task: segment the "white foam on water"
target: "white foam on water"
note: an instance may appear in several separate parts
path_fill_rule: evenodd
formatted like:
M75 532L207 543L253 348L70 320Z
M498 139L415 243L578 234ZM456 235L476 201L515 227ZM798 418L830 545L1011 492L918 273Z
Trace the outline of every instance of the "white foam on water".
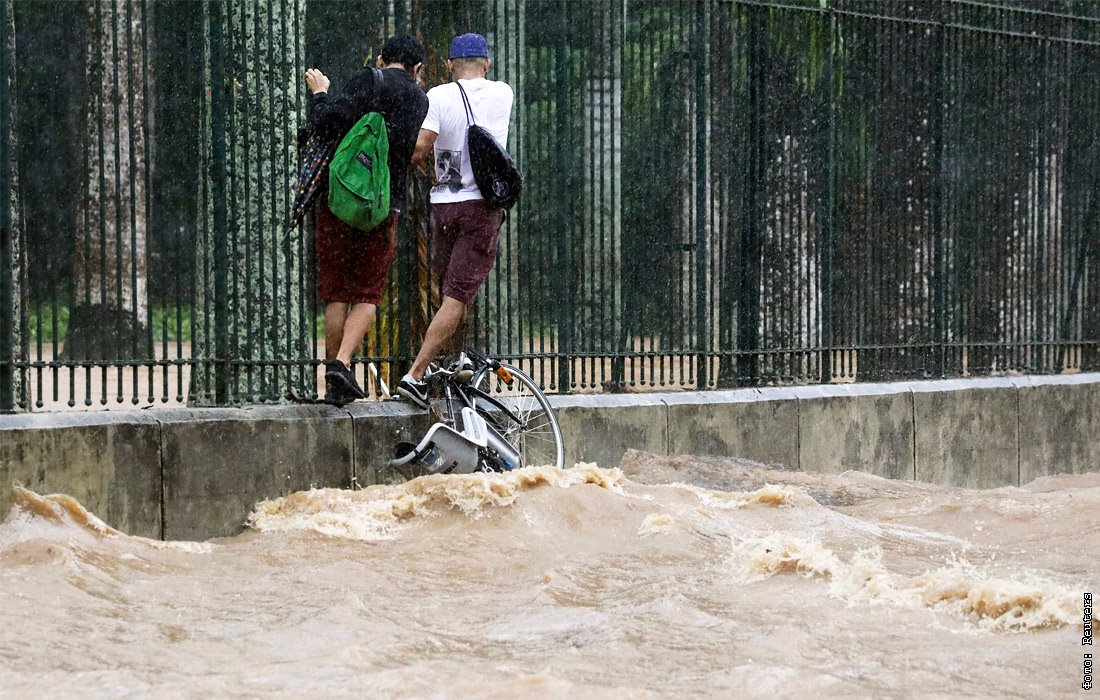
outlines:
M667 513L657 513L648 515L641 525L638 530L638 535L642 537L665 534L671 532L676 522L673 516Z
M917 576L905 576L889 571L884 563L881 547L858 549L847 561L813 538L804 538L785 533L773 533L746 539L736 544L731 561L737 580L747 584L760 582L782 574L791 574L828 581L828 593L849 603L872 603L915 608L920 606L950 611L984 629L992 631L1026 631L1044 628L1056 628L1074 624L1079 617L1080 593L1063 584L1031 571L1011 580L992 574L960 558Z
M616 469L604 470L593 464L583 463L566 470L551 467L528 467L501 474L427 475L396 486L372 486L362 490L314 489L259 503L248 519L249 526L264 532L286 532L300 530L311 530L329 535L361 540L380 540L392 538L401 524L417 517L428 517L456 509L468 517L480 517L490 509L506 508L514 504L523 492L541 488L565 489L582 485L594 485L614 493L621 493L622 472Z

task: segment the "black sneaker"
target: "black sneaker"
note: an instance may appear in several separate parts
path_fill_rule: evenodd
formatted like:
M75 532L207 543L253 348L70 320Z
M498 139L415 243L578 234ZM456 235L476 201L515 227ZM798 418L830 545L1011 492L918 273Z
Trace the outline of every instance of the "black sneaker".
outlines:
M323 402L337 407L341 407L355 400L357 398L349 392L343 385L338 385L326 381L326 390Z
M326 401L335 405L341 406L357 399L366 398L366 395L359 386L354 374L339 360L325 360Z
M397 388L397 392L419 406L426 409L429 408L428 397L428 388L426 382L415 380L411 375L407 374L399 381Z

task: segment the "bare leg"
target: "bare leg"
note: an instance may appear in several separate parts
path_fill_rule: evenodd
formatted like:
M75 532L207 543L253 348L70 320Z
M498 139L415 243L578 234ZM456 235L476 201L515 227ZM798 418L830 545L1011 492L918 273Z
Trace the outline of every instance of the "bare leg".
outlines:
M465 306L462 316L455 330L449 339L440 350L441 353L456 355L460 352L466 349L466 340L467 334L470 324L470 306Z
M340 350L344 333L345 320L347 316L348 304L341 302L330 302L325 305L324 326L326 354L326 359L330 360L336 358Z
M351 306L351 310L347 315L344 326L342 339L336 358L343 362L345 366L350 367L352 355L361 344L374 321L376 313L376 305L368 303L358 303Z
M465 313L466 305L454 298L445 295L441 306L434 316L426 332L424 342L408 374L418 381L422 380L427 367L436 356L447 341L451 338L458 327Z

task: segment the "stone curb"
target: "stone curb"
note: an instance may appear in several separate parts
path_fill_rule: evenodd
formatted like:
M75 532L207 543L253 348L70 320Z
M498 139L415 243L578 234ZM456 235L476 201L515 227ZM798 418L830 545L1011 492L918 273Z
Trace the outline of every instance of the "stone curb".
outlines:
M864 471L882 476L974 488L1020 485L1048 474L1100 471L1100 373L1087 374L757 388L722 391L551 396L565 438L567 466L582 461L617 467L627 448L669 455L690 454L736 457L813 472ZM0 416L0 504L8 504L13 482L41 493L62 492L72 496L108 523L131 534L170 539L199 539L236 534L256 502L313 487L349 488L403 479L385 468L395 442L419 440L431 421L426 413L401 402L360 402L341 408L319 405L16 414Z

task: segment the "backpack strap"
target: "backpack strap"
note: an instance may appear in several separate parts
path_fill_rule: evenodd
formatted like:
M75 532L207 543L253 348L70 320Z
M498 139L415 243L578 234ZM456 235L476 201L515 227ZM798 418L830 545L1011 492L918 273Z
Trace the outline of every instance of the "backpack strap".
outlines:
M371 100L371 109L368 111L378 111L378 105L380 98L381 89L385 81L385 75L383 71L375 66L371 66L373 81Z
M467 122L468 126L477 124L473 117L472 108L464 89L458 80L455 80L455 83L458 87L460 91L467 117Z

